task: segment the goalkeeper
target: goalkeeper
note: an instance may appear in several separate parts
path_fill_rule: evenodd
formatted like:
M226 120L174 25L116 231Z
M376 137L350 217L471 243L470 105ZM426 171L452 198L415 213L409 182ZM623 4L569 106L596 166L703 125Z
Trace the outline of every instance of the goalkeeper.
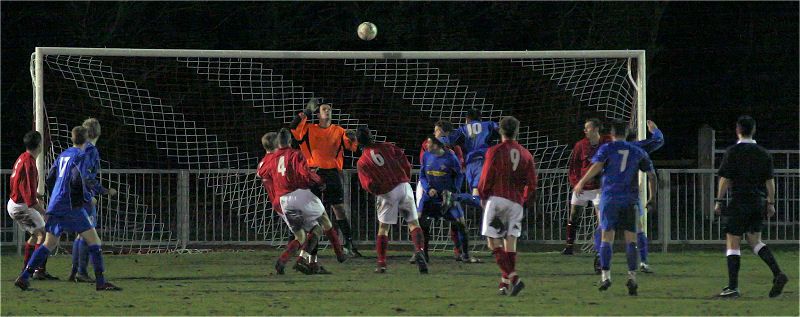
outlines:
M331 209L335 215L335 223L341 231L345 239L345 249L351 256L362 257L354 245L347 213L343 203L344 195L342 181L343 153L344 149L351 151L357 151L357 143L354 131L348 130L331 123L332 104L328 103L321 104L315 97L308 104L305 110L294 118L291 124L291 131L295 139L299 142L301 151L307 159L308 166L315 170L325 184L320 196L326 209ZM319 124L313 124L309 122L313 114L317 114Z

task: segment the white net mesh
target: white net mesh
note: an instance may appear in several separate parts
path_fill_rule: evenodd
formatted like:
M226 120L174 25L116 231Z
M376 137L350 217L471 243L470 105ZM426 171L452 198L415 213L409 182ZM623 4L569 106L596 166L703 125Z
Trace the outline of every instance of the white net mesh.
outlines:
M312 96L334 104L333 123L350 130L365 124L378 133L378 140L394 142L403 148L417 169L419 146L439 118L449 119L459 126L468 108L479 107L487 119L498 121L502 116L515 115L521 122L519 142L533 153L540 172L540 198L535 209L527 211L522 240L563 241L563 227L568 212L570 187L564 170L573 145L581 138L583 119L592 116L632 120L636 102L636 90L628 76L630 64L626 58L455 60L274 59L183 57L178 58L45 55L44 93L49 145L47 164L69 145L69 128L89 117L97 117L103 126L103 135L98 145L102 159L101 183L119 189L119 197L102 197L99 210L101 238L124 251L171 250L189 244L282 244L289 236L284 224L272 211L265 192L252 172L262 155L260 135L287 125ZM364 193L352 172L345 180L356 240L373 240L376 228L373 198ZM446 223L438 222L434 229L434 245L445 246L449 240ZM480 211L468 211L472 241L479 240ZM591 239L593 213L587 211L578 240ZM345 152L345 169L351 169L360 153ZM391 236L392 240L409 240L405 229L396 228Z

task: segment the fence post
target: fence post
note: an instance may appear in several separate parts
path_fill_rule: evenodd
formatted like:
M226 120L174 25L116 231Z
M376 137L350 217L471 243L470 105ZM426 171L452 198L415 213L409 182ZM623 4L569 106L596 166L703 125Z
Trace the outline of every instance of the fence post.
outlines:
M700 129L698 135L698 168L703 169L713 169L715 156L715 130L705 123ZM701 192L699 196L699 203L701 214L708 219L712 224L714 221L713 200L714 192L714 178L712 174L700 173L700 187Z
M181 170L178 175L177 206L177 224L178 237L180 241L182 250L186 250L189 240L189 173L185 170Z
M670 204L671 190L670 186L671 186L670 174L668 170L658 170L658 193L657 202L659 214L659 234L662 241L662 252L666 254L671 236L671 208Z

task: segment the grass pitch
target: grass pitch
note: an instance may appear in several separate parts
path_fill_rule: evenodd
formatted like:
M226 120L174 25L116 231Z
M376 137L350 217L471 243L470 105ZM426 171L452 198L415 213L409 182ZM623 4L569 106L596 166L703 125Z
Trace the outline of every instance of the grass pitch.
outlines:
M798 253L794 251L775 251L775 257L790 279L782 295L776 298L767 297L772 277L766 265L756 256L743 250L740 284L743 296L736 300L711 299L727 283L726 262L723 252L690 251L665 254L651 253L650 260L656 274L639 274L639 297L629 297L625 285L626 268L624 253L616 252L612 263L613 287L600 294L595 285L599 279L591 270L592 257L587 254L564 256L554 253L523 253L518 256L517 270L528 286L516 297L498 296L499 269L487 252L477 253L486 264L459 264L453 260L450 252L439 252L433 256L430 275L419 275L415 266L406 262L411 253L404 251L389 251L389 273L381 275L372 273L375 263L374 253L364 252L367 257L338 264L328 250L320 256L324 266L335 274L306 276L287 267L287 275L277 275L273 268L278 251L224 252L197 254L114 255L105 257L108 280L124 288L122 292L95 292L93 284L76 284L64 281L33 281L31 291L23 292L13 286L13 282L21 267L21 257L4 254L2 260L0 315L363 315L798 315ZM64 280L69 272L71 257L67 254L50 258L47 269Z

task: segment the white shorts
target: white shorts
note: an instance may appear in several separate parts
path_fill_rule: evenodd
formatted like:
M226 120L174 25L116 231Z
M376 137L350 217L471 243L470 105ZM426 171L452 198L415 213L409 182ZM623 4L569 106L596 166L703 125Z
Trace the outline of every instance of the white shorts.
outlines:
M398 215L399 211L407 223L418 219L416 207L409 183L403 183L398 185L389 192L378 196L376 206L379 222L386 224L396 224L398 220Z
M25 202L19 204L10 199L9 200L7 206L7 210L12 219L19 224L22 228L30 233L33 233L37 230L43 229L45 225L45 222L41 214L36 210L27 206Z
M299 189L280 197L281 208L283 212L281 216L293 232L300 229L308 231L318 224L317 220L325 211L324 207L320 199L307 189Z
M594 190L587 190L583 191L580 195L576 195L573 191L571 199L571 205L583 207L587 207L588 203L590 200L596 209L600 204L600 197L601 189L596 189Z
M419 205L423 195L424 191L420 181L417 181L416 186L415 196L416 200L416 205Z
M490 196L486 203L483 216L482 229L482 235L492 238L504 238L508 236L512 236L519 237L521 233L521 223L523 216L523 209L522 205L504 198L495 196Z

